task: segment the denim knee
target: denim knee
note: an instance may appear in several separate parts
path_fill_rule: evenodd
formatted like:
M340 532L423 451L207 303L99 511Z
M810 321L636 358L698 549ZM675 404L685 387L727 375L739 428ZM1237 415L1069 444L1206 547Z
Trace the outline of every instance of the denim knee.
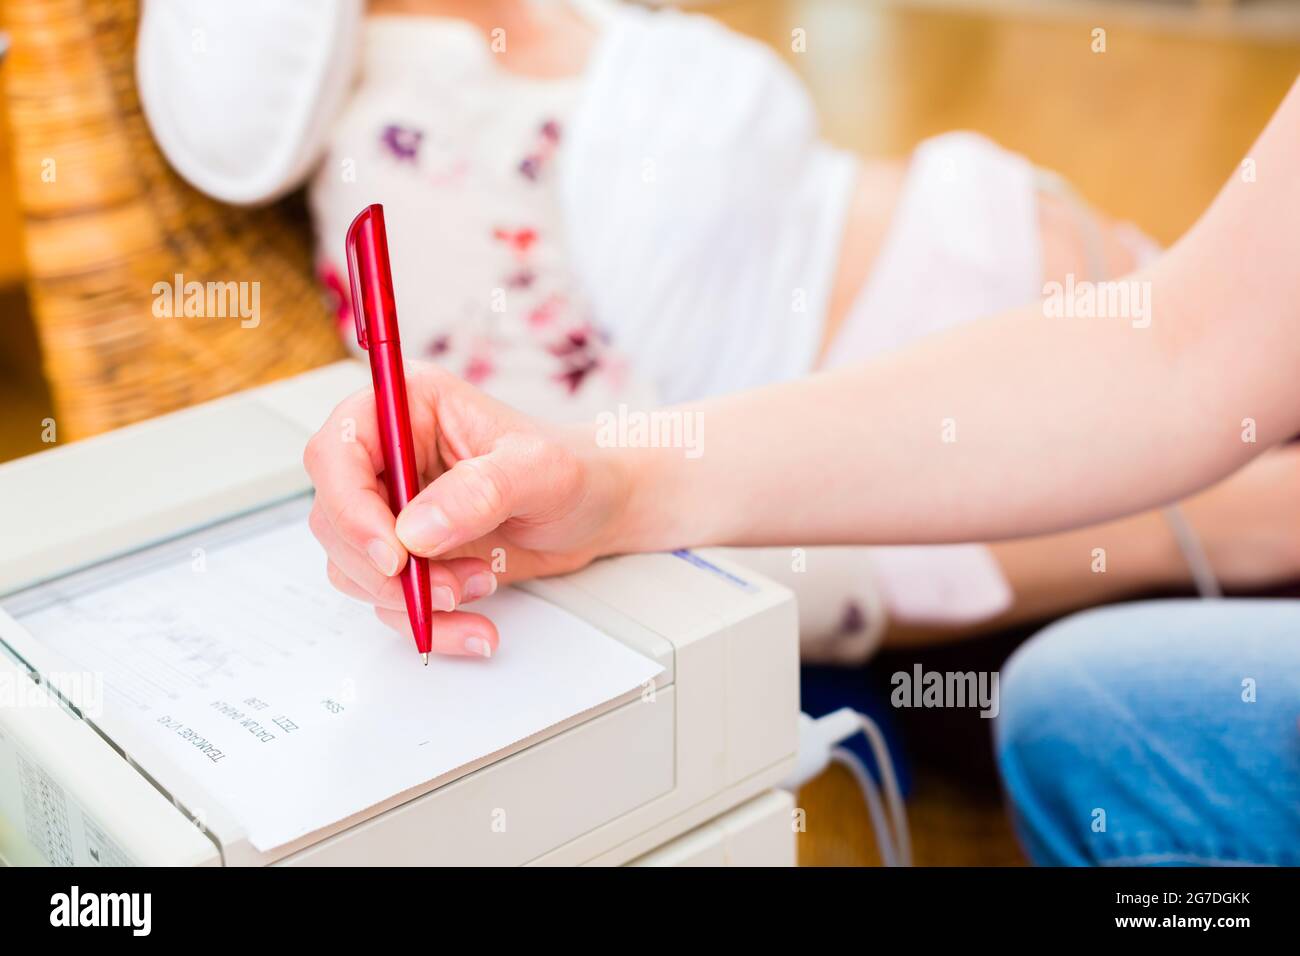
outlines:
M1031 858L1040 863L1066 865L1133 863L1294 863L1300 837L1300 601L1167 601L1131 604L1085 612L1051 626L1025 644L1005 665L1000 682L1000 712L995 726L997 759L1018 831Z
M1092 822L1078 810L1068 764L1083 761L1089 735L1099 729L1095 723L1082 721L1078 708L1095 709L1083 700L1090 686L1079 678L1079 661L1095 648L1096 634L1105 627L1105 612L1093 610L1053 624L1020 647L1004 665L1000 680L1000 709L994 726L996 755L1004 786L1012 803L1016 826L1027 852L1035 862L1047 865L1086 865L1095 862L1087 835Z

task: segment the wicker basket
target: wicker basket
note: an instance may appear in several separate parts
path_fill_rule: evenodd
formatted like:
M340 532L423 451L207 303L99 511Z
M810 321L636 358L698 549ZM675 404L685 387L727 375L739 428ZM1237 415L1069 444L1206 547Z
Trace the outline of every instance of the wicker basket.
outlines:
M141 112L134 81L133 51L137 24L137 0L0 0L0 12L12 43L2 71L13 141L17 193L24 220L29 295L62 437L81 437L323 364L344 354L327 306L313 278L308 224L300 198L257 210L233 209L204 197L173 174L155 145ZM158 282L172 286L178 273L186 282L243 283L248 306L256 289L259 308L255 317L185 316L183 303L172 303L171 315L155 289Z

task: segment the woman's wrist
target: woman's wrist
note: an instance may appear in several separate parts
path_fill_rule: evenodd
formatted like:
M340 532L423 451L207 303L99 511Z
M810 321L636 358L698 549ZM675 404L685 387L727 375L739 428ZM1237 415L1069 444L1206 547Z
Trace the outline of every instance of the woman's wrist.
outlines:
M699 543L691 532L690 499L680 473L680 450L675 457L672 449L626 447L602 443L590 424L566 429L566 442L578 455L588 476L590 503L596 525L594 548L601 555L667 550Z

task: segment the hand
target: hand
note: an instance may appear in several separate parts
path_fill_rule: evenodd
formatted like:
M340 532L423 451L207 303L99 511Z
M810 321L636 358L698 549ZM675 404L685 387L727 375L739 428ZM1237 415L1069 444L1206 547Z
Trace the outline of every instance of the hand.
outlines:
M327 553L327 576L340 591L375 605L381 621L410 636L399 574L410 554L439 558L429 565L435 606L446 612L434 619L433 650L439 653L491 656L499 642L495 627L483 616L453 609L496 591L497 580L556 574L579 568L604 552L626 491L611 459L602 458L590 437L539 423L492 399L434 365L407 364L406 376L417 467L428 486L394 519L381 476L383 465L373 392L367 388L342 402L306 447L304 463L317 491L308 524Z

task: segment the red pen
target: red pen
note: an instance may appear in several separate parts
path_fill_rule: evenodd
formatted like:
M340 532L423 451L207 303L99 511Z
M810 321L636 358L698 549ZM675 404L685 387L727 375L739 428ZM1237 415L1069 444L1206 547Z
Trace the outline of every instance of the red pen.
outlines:
M347 230L346 249L358 343L369 355L384 463L384 476L391 506L397 515L420 491L398 328L383 210L380 204L371 204L360 212ZM400 576L414 640L426 667L430 651L433 613L428 560L411 554Z

